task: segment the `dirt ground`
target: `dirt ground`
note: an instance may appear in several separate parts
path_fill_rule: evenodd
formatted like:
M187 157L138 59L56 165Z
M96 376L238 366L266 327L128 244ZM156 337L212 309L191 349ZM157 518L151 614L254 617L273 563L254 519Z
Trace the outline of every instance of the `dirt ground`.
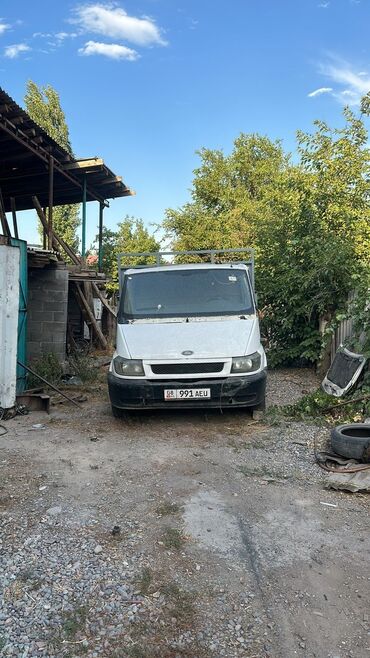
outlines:
M105 385L99 383L80 411L67 404L52 407L51 416L38 412L4 422L8 432L0 438L0 512L2 527L0 554L3 615L0 609L0 654L18 656L103 656L114 658L251 656L277 658L359 658L370 656L369 499L363 495L325 490L323 474L313 461L313 441L325 442L329 430L311 423L285 422L275 425L254 421L248 412L155 412L119 420L112 418ZM318 384L309 370L282 370L269 373L269 404L288 404ZM115 589L128 586L130 610L126 613ZM23 575L25 564L38 571L38 587ZM66 625L65 613L78 603L80 612L74 615L75 625ZM57 605L59 584L66 604ZM99 576L99 590L86 589ZM106 596L103 621L99 620Z

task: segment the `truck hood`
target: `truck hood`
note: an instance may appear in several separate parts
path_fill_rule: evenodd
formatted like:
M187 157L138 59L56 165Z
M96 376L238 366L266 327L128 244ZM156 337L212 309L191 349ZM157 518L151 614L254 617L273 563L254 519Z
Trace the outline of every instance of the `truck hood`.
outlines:
M225 358L239 356L254 352L259 348L260 340L258 322L255 317L243 319L211 320L183 322L118 324L117 329L117 353L126 358L149 360L171 360L184 359L183 351L192 351L193 355L185 355L186 359Z

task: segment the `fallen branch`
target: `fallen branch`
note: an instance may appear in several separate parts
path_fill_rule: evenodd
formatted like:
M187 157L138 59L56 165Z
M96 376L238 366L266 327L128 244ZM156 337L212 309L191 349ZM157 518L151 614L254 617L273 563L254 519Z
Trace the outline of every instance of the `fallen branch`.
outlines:
M338 403L338 404L327 407L321 410L320 409L320 413L326 413L327 411L334 410L339 407L341 407L349 404L354 403L365 400L370 399L370 394L369 394L353 399L349 399L343 402Z

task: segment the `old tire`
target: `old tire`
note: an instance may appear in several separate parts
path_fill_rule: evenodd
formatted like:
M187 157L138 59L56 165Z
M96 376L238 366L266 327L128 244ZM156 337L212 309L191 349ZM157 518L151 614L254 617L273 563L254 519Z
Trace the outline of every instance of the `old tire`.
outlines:
M370 424L355 423L357 424L349 424L338 426L332 429L331 434L331 446L336 453L344 457L356 459L365 462L370 462Z

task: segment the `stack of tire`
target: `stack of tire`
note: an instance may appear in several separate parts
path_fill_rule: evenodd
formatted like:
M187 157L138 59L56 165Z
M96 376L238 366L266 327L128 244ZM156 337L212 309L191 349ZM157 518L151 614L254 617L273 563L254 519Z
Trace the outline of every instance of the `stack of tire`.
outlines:
M331 445L334 452L343 457L350 459L355 459L364 463L370 463L370 423L356 423L354 424L347 424L338 426L332 429L331 434Z

